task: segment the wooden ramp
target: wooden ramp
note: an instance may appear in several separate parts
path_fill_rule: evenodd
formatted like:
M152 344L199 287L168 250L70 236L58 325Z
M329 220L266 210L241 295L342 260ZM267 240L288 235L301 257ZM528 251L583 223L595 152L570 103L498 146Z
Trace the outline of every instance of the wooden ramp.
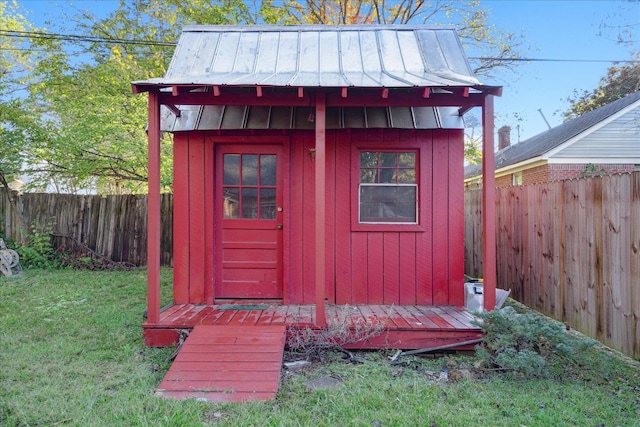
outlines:
M158 395L180 399L191 398L204 399L214 402L240 402L252 400L267 400L274 399L278 388L286 334L286 326L282 324L265 326L225 326L199 325L195 326L157 390Z

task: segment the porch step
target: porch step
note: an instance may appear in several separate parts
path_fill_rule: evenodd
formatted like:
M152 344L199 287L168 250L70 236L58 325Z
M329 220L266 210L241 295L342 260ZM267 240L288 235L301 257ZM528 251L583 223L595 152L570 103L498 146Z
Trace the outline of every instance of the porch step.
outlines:
M157 390L158 395L179 399L193 398L204 399L214 402L240 402L252 400L267 400L274 399L278 390L286 333L286 326L282 324L265 326L232 326L196 325L186 340L172 365Z

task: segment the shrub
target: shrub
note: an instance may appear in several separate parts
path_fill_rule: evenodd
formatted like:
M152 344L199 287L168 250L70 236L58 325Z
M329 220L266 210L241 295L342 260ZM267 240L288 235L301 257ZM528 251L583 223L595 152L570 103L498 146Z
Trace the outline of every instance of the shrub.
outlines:
M508 306L500 310L478 313L479 320L474 321L476 325L480 326L486 334L483 343L476 351L476 356L479 360L478 364L488 371L493 370L511 372L528 377L544 377L558 372L557 368L567 363L573 363L577 342L569 337L561 324L532 313L519 313L513 308Z
M52 229L52 224L42 225L37 222L31 226L31 230L26 244L15 248L20 257L20 262L23 267L28 268L55 268L60 266L53 246L51 237Z

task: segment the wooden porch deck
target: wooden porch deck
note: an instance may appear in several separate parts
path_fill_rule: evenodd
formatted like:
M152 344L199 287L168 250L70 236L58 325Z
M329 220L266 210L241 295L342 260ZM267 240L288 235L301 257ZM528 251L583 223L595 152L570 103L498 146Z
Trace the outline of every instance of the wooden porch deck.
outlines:
M326 318L328 326L337 323L346 323L354 327L366 323L373 325L384 324L384 332L373 338L346 346L355 349L397 349L406 350L459 343L479 338L482 334L481 328L472 324L473 317L464 307L444 306L420 306L364 305L350 306L326 305ZM291 305L245 306L240 309L229 309L228 305L206 305L176 304L163 310L157 323L143 323L144 341L147 346L170 346L178 341L180 330L193 328L197 325L230 326L255 326L284 325L290 332L296 329L305 328L319 329L315 324L315 305Z

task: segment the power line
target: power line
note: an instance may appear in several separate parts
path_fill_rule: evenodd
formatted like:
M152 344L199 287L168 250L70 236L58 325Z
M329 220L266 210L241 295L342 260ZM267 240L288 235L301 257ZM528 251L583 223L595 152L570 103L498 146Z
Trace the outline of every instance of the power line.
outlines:
M102 43L127 44L149 46L174 47L176 43L163 42L159 42L151 40L138 40L132 39L110 38L90 36L84 36L65 34L41 32L17 31L0 30L0 36L16 38L41 39L48 40L55 40L81 42Z
M511 58L489 57L468 57L469 59L478 60L490 60L508 62L506 61L521 62L568 62L585 63L589 62L610 63L640 63L640 60L625 60L591 59L574 59L552 58Z
M101 37L42 32L18 31L0 30L0 36L19 38L54 40L77 42L102 43L124 44L146 46L169 47L175 47L177 43L167 42L161 42L150 40L145 40L114 38ZM471 60L489 61L510 62L558 62L581 63L618 63L635 64L640 63L640 60L589 59L548 58L517 58L487 57L467 57ZM4 48L8 50L13 48Z

